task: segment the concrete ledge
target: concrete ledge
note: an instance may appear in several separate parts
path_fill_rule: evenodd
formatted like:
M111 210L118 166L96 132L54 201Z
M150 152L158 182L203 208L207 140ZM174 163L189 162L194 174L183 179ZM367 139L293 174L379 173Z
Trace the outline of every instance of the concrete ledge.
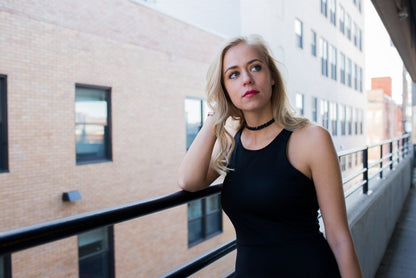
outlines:
M370 185L371 194L365 195L360 192L356 192L347 199L347 208L348 218L352 235L363 273L363 277L368 278L373 278L383 257L385 251L397 221L410 187L412 179L412 160L410 155L404 159L391 171L386 173L386 178L373 181Z

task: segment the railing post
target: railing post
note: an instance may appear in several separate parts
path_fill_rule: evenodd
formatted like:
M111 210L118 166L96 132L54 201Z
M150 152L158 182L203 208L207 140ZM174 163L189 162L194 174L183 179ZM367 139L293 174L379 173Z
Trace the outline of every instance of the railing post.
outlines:
M400 161L400 140L397 140L397 163L401 162Z
M380 174L380 179L384 178L383 177L383 144L381 144L380 147L380 172L379 176Z
M390 141L389 146L390 164L390 170L394 169L393 168L393 143L394 142Z
M363 194L368 194L369 181L368 176L368 146L362 151L363 161L363 167L365 170L363 173L363 179L365 182L365 184L363 186Z

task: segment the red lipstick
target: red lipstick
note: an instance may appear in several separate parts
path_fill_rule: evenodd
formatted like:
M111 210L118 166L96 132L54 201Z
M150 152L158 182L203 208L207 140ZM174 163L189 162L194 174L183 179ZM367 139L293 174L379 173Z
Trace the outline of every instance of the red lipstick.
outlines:
M245 93L243 96L244 97L251 97L259 93L259 91L255 90L250 90L246 92Z

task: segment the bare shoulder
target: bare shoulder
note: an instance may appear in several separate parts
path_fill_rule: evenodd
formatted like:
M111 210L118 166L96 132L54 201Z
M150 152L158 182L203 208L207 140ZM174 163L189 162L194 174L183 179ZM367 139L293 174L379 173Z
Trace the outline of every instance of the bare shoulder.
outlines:
M298 129L296 129L293 133L293 138L292 140L299 143L304 146L309 147L315 147L318 145L332 144L332 140L331 136L327 130L320 126L314 124L310 124L306 126Z

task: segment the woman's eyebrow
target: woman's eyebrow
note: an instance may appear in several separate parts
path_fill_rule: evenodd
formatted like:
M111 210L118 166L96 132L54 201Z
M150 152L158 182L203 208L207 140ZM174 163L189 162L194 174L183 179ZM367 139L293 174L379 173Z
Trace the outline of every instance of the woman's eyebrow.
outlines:
M257 61L258 62L264 62L259 59L255 58L256 59L251 60L248 62L247 63L248 66L250 64ZM237 66L235 65L233 66L231 66L227 68L224 72L225 75L229 70L237 68Z

